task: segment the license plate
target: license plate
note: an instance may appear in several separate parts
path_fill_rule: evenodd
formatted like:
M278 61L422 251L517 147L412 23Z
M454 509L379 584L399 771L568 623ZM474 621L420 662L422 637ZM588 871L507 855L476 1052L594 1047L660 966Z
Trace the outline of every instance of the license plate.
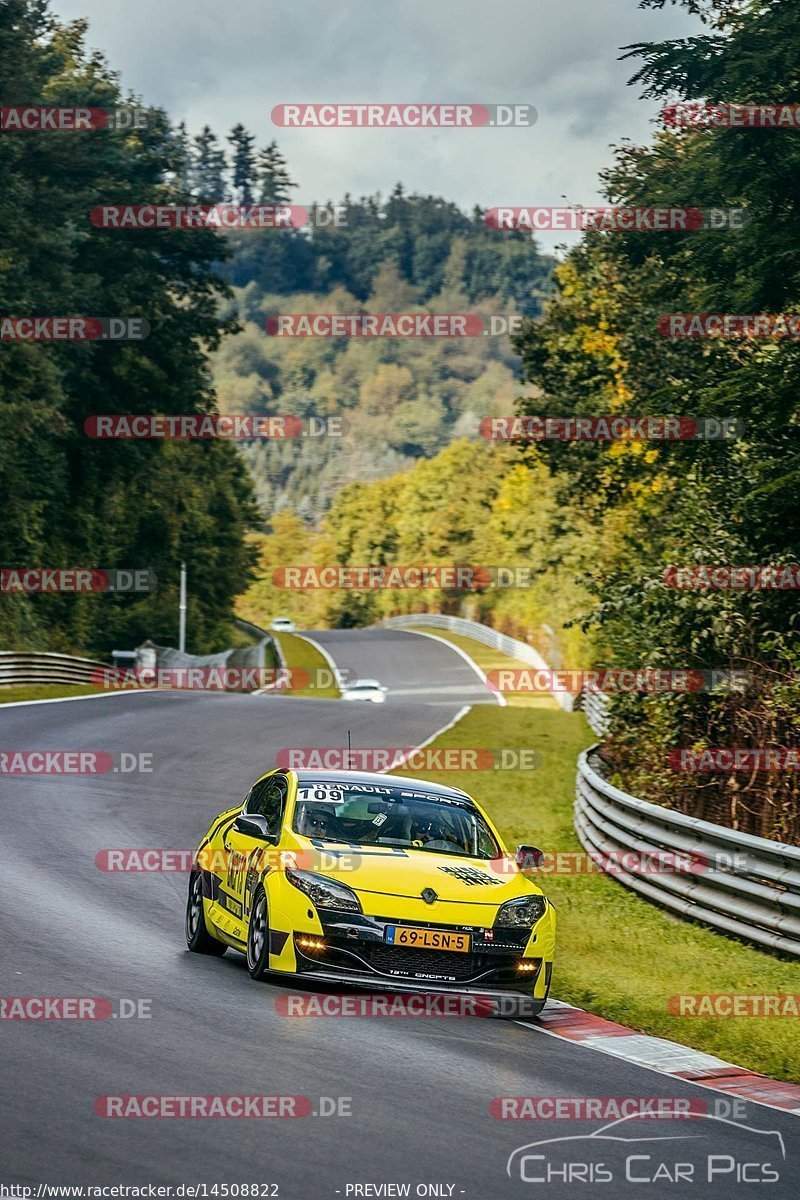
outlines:
M470 934L431 929L388 926L385 931L385 939L388 944L420 949L444 950L462 952L470 952Z

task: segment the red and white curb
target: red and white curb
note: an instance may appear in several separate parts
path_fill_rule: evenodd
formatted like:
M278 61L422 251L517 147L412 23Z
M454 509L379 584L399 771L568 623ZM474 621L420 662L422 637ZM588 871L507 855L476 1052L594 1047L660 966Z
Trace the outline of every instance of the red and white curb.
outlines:
M626 1060L642 1067L689 1081L698 1085L777 1109L800 1114L800 1085L778 1081L708 1054L669 1040L636 1032L624 1026L559 1001L550 1000L538 1018L537 1027L553 1035Z

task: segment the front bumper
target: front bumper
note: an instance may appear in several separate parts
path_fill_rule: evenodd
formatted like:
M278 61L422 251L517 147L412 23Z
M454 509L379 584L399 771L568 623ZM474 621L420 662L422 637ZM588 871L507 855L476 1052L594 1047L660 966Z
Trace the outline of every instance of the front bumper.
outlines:
M395 919L319 911L323 936L295 934L294 945L298 974L324 982L339 982L380 991L423 993L452 993L490 1000L507 1015L536 1016L545 1002L552 964L540 958L523 958L530 930L489 930L472 926L413 921L416 928L469 933L472 947L468 953L400 947L388 944L385 937L386 926L405 924Z

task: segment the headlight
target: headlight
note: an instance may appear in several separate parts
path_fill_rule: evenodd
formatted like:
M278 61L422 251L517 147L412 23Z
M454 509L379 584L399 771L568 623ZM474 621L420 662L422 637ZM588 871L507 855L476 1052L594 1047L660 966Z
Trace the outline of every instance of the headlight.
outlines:
M291 884L306 894L318 908L332 909L362 913L361 905L354 891L350 888L321 875L312 872L287 869L286 876Z
M547 902L544 896L538 895L531 895L509 901L500 906L495 922L495 927L532 927L544 914Z

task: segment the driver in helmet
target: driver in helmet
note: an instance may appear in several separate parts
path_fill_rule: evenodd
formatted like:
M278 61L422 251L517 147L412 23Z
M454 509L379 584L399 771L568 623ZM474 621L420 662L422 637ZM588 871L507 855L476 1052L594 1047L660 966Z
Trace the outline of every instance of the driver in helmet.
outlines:
M305 835L311 838L330 838L336 836L336 818L331 806L320 805L306 807L304 822L304 829Z
M451 831L436 817L426 817L412 821L411 834L411 840L413 845L423 846L429 842L440 841L449 842L453 841Z

